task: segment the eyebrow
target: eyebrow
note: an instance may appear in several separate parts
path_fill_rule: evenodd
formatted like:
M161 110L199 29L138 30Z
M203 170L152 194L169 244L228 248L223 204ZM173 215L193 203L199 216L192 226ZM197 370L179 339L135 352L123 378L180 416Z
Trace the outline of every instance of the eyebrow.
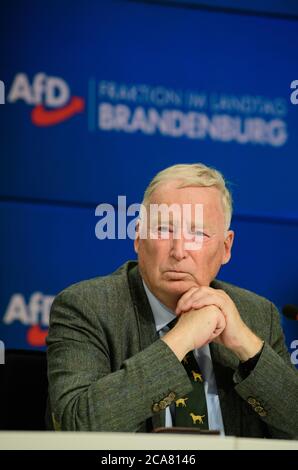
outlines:
M161 213L159 211L154 217L150 217L150 214L149 217L149 221L154 224L158 224L162 223L164 224L168 223L170 226L174 226L173 219L173 215L170 211L169 218L169 220L164 220ZM191 223L191 230L195 230L210 231L211 229L209 225L201 224L196 224L193 220Z
M203 225L197 225L193 223L191 225L191 230L200 230L204 232L209 230L211 229L207 226ZM173 226L173 220L167 221L162 221L160 217L157 219L152 220L153 224L158 223L158 224L162 222L163 224L167 224L167 222L169 226Z

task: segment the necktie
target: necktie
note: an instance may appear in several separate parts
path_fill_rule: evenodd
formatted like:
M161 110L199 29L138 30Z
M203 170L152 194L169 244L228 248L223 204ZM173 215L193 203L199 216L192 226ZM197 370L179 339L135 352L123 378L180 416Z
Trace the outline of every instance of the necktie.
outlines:
M174 421L176 426L183 427L193 427L204 430L209 429L208 420L208 414L207 405L204 387L204 379L201 371L192 351L191 351L183 358L182 363L193 385L193 389L187 396L176 399L174 413L175 417ZM173 328L177 322L177 317L167 325L169 329Z
M195 427L201 429L209 429L208 422L208 415L207 406L204 388L204 379L196 360L192 351L183 358L182 362L193 385L193 390L186 396L176 400L175 417L175 426L186 427Z

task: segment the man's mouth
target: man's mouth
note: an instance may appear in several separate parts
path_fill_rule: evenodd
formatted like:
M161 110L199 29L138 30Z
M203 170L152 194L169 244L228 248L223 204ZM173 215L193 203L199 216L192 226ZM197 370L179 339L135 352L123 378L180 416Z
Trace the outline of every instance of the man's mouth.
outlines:
M174 279L180 280L178 279L184 278L189 274L183 271L172 270L168 270L164 273L167 278L173 279L176 280Z

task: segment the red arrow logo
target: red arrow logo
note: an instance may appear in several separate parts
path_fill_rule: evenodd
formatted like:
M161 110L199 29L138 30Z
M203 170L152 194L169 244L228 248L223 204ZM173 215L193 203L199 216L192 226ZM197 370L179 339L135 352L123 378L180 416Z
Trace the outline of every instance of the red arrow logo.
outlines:
M85 106L85 102L83 98L79 97L72 97L72 98L68 105L62 108L51 110L47 110L42 104L38 105L32 110L31 117L32 122L37 126L41 127L45 127L55 125L59 123L68 119L74 115L78 113L83 112Z
M48 334L48 329L46 330L42 330L39 325L35 325L31 327L30 327L27 332L27 341L31 346L40 347L47 345L45 341Z

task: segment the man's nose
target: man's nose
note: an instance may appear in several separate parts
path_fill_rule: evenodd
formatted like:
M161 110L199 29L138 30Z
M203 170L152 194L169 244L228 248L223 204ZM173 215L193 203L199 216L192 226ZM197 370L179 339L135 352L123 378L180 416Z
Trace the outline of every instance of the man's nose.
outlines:
M174 237L172 240L171 250L170 254L179 261L187 257L188 255L187 251L185 248L185 242L184 238L180 236L180 237L175 239Z

